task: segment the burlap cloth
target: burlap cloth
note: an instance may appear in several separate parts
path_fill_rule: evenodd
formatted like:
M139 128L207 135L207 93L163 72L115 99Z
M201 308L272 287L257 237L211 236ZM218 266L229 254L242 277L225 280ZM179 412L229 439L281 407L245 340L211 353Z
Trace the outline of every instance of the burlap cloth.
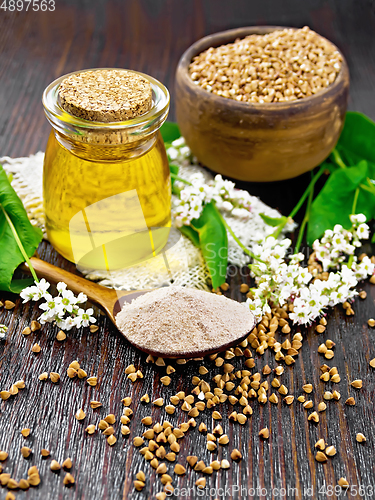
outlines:
M98 282L103 285L125 290L152 288L172 283L183 286L202 289L208 289L207 279L208 273L200 251L185 237L176 228L171 234L167 252L168 270L165 259L161 254L133 267L109 273L102 271L84 272L87 278ZM38 152L37 154L23 158L12 158L6 157L0 158L0 162L7 173L13 176L12 185L24 204L32 224L39 226L43 231L46 238L44 223L42 179L44 152ZM246 220L231 216L225 215L226 220L244 245L250 248L273 232L273 228L266 225L259 214L264 213L272 217L279 217L280 213L276 210L269 207L256 197L251 197L251 212ZM236 266L243 266L247 264L249 259L229 235L229 264ZM181 165L179 175L188 180L190 176L198 171L203 172L205 177L210 175L196 164L189 165ZM285 232L289 231L292 227L286 226Z

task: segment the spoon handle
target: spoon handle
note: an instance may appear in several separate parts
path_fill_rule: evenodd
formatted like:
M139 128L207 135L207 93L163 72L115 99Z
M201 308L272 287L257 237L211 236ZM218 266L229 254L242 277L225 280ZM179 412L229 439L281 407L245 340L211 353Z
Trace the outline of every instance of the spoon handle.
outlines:
M107 288L98 284L92 282L46 262L33 256L30 260L33 267L38 277L43 278L52 283L56 284L61 281L66 283L67 287L76 294L82 292L87 295L89 300L105 307L111 306L117 298L115 290ZM23 268L29 272L28 266L24 263Z

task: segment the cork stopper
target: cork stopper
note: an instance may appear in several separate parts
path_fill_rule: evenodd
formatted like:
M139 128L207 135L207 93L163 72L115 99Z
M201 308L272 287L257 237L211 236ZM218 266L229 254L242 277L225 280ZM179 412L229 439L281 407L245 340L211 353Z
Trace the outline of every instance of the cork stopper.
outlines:
M150 82L139 74L124 70L101 70L87 71L71 75L63 80L58 90L61 107L70 114L82 119L105 123L123 121L140 116L149 111L152 106L152 91Z

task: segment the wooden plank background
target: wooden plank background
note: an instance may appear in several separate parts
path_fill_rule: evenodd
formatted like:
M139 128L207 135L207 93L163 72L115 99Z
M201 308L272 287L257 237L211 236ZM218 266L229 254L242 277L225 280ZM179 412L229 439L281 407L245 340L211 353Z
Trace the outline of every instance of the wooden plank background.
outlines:
M0 293L0 300L13 299L17 305L11 312L0 308L0 322L9 325L8 339L0 344L0 389L6 389L19 378L26 379L26 389L0 405L0 448L11 455L2 467L17 479L25 477L29 466L34 463L41 469L41 485L26 492L16 491L17 499L150 499L162 488L153 470L131 444L131 439L145 430L139 420L150 413L156 419L168 419L175 425L188 418L179 411L171 418L164 410L138 403L140 396L147 392L153 400L161 395L166 399L178 390L192 390L191 378L200 363L178 366L170 387L164 388L159 381L165 370L145 363L145 358L126 343L105 316L98 313L100 332L71 332L64 343L55 341L57 329L50 326L25 338L20 331L41 313L34 304L23 304L14 296ZM0 155L23 156L45 149L49 127L42 110L41 96L46 85L62 74L88 67L122 67L140 70L159 79L170 88L172 95L170 119L174 118L173 83L176 64L183 51L195 40L209 33L246 25L274 24L300 27L308 25L337 44L348 60L351 76L350 109L364 112L375 120L375 41L375 10L373 1L274 0L270 1L173 0L93 1L56 0L56 12L0 12ZM307 422L307 413L299 403L261 406L252 401L254 413L245 426L229 424L227 416L232 409L229 405L222 405L223 427L230 437L230 447L221 447L218 458L226 458L233 447L241 449L244 458L239 464L233 463L228 471L213 474L206 482L210 487L241 486L256 490L246 494L232 490L225 498L308 499L337 498L324 491L324 487L335 485L342 475L352 484L365 489L348 491L347 498L373 498L371 491L375 488L374 417L375 375L367 363L375 356L374 331L367 327L367 319L374 316L375 287L365 284L368 298L355 304L356 316L347 318L340 306L329 314L326 334L318 335L312 329L306 330L304 345L294 367L287 367L282 378L290 393L299 396L303 383L313 383L312 400L319 402L326 387L319 379L319 366L325 361L317 352L318 345L328 337L336 343L335 358L326 364L338 367L343 381L336 387L341 393L341 402L330 402L317 425ZM122 412L121 397L132 395L134 415L130 437L123 438L116 423L117 444L111 449L102 435L86 436L85 427L111 412L119 418ZM244 186L287 214L308 180L303 177L287 182ZM178 462L185 465L186 456L196 454L208 463L216 456L205 449L206 438L195 429L190 431L182 442ZM50 460L40 458L40 448L50 449L52 457L61 462L70 455L77 484L69 490L62 485L63 473L55 474L49 470ZM98 376L98 386L94 389L81 381L67 379L66 368L73 359L78 359L89 374ZM326 465L314 461L314 444L320 436L339 451ZM39 248L40 258L67 269L74 268L45 242ZM248 272L239 270L230 280L229 297L244 300L238 289L241 282L249 282ZM144 378L132 385L123 372L130 362L143 370ZM192 487L199 475L189 469L187 475L173 480L174 487ZM145 470L147 487L140 493L134 491L132 481L139 470ZM40 382L37 376L46 370L61 373L61 383ZM273 369L276 365L271 353L255 360L258 371L267 362ZM260 441L258 431L266 425L270 430L270 441ZM350 387L350 380L363 378L364 388L359 392ZM212 428L211 412L206 411L197 418ZM88 413L81 424L73 416L80 406ZM20 448L25 445L34 451L29 460L22 459ZM103 401L103 408L92 411L88 404L91 399ZM36 340L43 347L40 354L32 354L29 349ZM367 435L367 442L361 446L355 439L357 431ZM350 394L356 398L357 406L349 407L343 403ZM20 433L23 427L31 427L31 436L25 440ZM210 377L218 372L213 364L205 359ZM280 496L274 488L286 488L286 495ZM0 498L5 498L6 490L0 488ZM192 491L186 498L198 497ZM216 498L209 491L205 498ZM240 368L241 358L233 363Z

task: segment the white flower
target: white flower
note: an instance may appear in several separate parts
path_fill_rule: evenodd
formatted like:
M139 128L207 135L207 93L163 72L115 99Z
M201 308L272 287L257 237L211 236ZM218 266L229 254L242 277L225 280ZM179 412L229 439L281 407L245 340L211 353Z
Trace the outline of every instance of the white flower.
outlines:
M189 147L187 146L182 146L180 150L180 154L186 157L186 156L190 156L191 155L191 151Z
M302 252L298 252L300 253L294 254L290 257L290 263L293 264L302 262L305 258L304 254Z
M178 155L178 150L173 147L169 147L167 151L168 153L169 158L173 161L173 160L177 159Z
M38 290L40 298L44 296L44 293L45 295L47 291L50 286L50 284L51 283L47 282L43 277L39 282L35 283L36 287Z
M259 321L265 313L271 312L271 310L267 301L258 297L253 298L255 299L247 299L246 303L251 311L255 317L256 320Z
M353 224L354 225L364 223L366 222L366 216L363 214L352 214L351 216L350 214L350 219Z
M30 300L39 300L39 298L35 298L33 297L38 297L38 290L36 286L31 286L22 290L20 294L21 298L24 299L23 302L24 303L28 302Z
M351 288L357 285L357 280L354 275L354 272L350 269L349 269L347 265L343 265L339 274L341 278L343 284L345 284Z
M185 145L185 141L184 137L181 136L180 138L176 139L173 141L172 142L172 147L173 145L176 149L177 148L181 146L183 146Z
M295 279L296 283L301 284L305 284L309 283L312 278L312 275L306 270L308 269L300 268L297 275Z
M45 312L40 316L39 316L38 320L42 325L48 322L52 322L55 318L54 315L51 315L49 310Z
M72 329L76 324L75 318L68 316L68 317L64 319L59 319L61 318L56 319L56 325L63 330L67 330L68 331Z
M59 282L56 286L57 289L59 293L61 293L67 289L67 287L66 283L63 282Z
M222 209L227 211L231 211L233 208L233 207L232 203L228 201L224 201L221 206Z
M365 279L369 276L373 276L375 269L375 265L373 264L368 256L365 256L360 263L358 263L354 262L352 269L357 280L361 280Z
M83 303L87 301L87 296L83 293L81 291L77 297L76 302L78 304Z
M92 316L93 312L92 308L87 309L86 311L80 308L79 307L78 313L74 321L77 327L83 326L87 327L91 323L95 323L96 319Z
M364 223L363 223L359 225L356 231L357 235L359 239L368 239L369 237L369 231L370 229L368 225Z
M74 294L69 290L64 290L62 293L62 298L61 302L63 306L66 311L71 313L73 309L73 306L76 304L77 300Z
M61 298L59 297L53 298L49 293L47 298L45 297L46 302L39 305L40 309L45 311L40 318L42 321L44 323L49 321L55 319L55 317L61 317L65 314L64 308L61 302Z
M28 287L21 291L20 295L23 300L24 298L23 303L27 302L30 300L38 301L39 300L46 294L49 287L50 287L50 283L48 283L43 277L39 282L35 282L34 281L35 285Z
M309 323L310 319L308 308L302 305L294 307L294 311L289 313L289 318L296 324L300 324L300 325Z

